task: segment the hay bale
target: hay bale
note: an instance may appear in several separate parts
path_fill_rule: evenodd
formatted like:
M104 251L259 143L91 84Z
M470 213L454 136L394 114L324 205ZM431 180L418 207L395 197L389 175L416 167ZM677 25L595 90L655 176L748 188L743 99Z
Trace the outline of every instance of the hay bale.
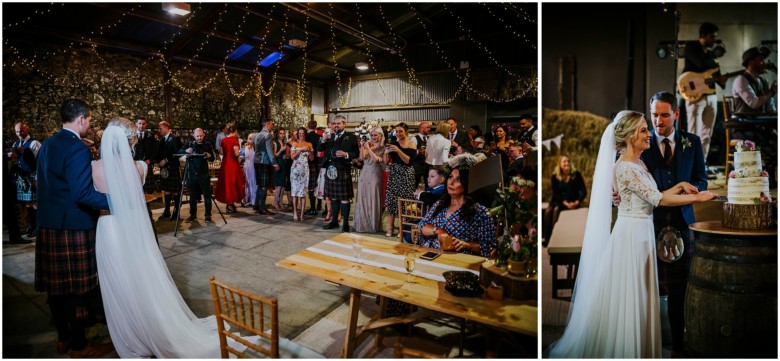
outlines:
M542 117L544 137L551 138L563 133L560 149L554 146L549 151L542 146L542 200L548 203L552 197L550 178L554 168L557 164L560 155L567 155L570 159L571 164L582 173L588 193L585 202L586 206L589 202L593 174L602 134L610 121L606 118L582 111L560 111L544 108Z

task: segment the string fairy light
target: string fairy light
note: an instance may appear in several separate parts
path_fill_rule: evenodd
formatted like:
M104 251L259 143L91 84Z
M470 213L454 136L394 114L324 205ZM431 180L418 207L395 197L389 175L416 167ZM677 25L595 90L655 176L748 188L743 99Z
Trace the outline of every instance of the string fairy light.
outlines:
M331 49L334 68L334 73L336 77L336 83L338 96L339 108L348 108L350 99L352 87L352 78L349 76L348 83L348 87L346 96L342 96L341 78L338 70L337 53L337 46L335 41L334 18L332 13L333 7L332 3L328 3L328 12L330 23L331 41L332 47Z

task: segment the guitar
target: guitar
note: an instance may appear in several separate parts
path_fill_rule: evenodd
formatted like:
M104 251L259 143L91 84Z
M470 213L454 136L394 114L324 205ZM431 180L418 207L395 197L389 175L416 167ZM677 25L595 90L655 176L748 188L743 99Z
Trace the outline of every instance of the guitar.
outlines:
M721 83L718 77L725 77L725 79L739 75L743 72L742 70L729 73L717 77L713 77L713 74L719 71L719 68L715 68L699 73L690 71L681 74L677 80L679 94L689 102L696 102L704 95L714 94L716 91L714 86L716 83L722 87L725 87L725 80Z

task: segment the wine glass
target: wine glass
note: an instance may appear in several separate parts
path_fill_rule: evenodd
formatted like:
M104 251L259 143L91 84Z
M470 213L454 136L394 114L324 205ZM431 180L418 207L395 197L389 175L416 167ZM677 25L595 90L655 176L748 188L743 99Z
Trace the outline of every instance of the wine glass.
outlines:
M363 248L362 239L359 237L353 237L352 239L352 243L353 255L356 259L356 263L352 268L356 269L360 269L361 268L359 264Z
M413 284L413 277L412 273L415 267L416 259L416 250L413 249L406 252L404 262L405 268L408 273L407 279L405 283L409 284Z

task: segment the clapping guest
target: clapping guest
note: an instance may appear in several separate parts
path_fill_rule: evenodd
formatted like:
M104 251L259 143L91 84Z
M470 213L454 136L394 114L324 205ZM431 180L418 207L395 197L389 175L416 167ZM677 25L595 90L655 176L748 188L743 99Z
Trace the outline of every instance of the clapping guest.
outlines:
M479 152L483 150L485 145L485 140L482 134L481 128L477 125L474 125L469 128L468 133L468 137L470 145L474 152Z
M215 194L217 201L227 204L226 209L226 213L235 213L237 209L234 203L243 200L245 193L245 178L243 170L238 159L240 152L238 133L234 123L228 123L225 129L227 134L221 141L222 156L223 156L219 173Z
M257 187L254 169L254 159L255 155L254 144L254 139L255 133L251 133L244 145L244 163L243 168L246 181L245 186L245 197L242 203L249 205L254 205L256 198L256 191Z
M360 150L360 158L363 162L363 167L360 173L358 181L358 190L355 211L354 224L356 232L375 233L381 232L382 215L382 185L384 158L384 134L380 127L375 127L370 132L370 140L361 140L359 144Z
M309 161L314 158L313 145L305 140L306 129L302 127L294 131L295 135L291 144L290 153L290 157L293 161L291 168L290 178L291 188L290 192L293 198L293 219L296 221L303 221L303 217L305 209L307 190L309 183Z
M551 179L552 198L548 206L544 211L542 236L544 240L542 244L546 245L549 241L553 228L559 217L561 211L570 210L580 208L587 194L587 191L582 174L572 167L568 156L562 155L559 160L558 166L555 167Z
M286 182L285 175L286 161L285 163L286 152L288 148L286 138L286 133L284 129L280 128L277 132L277 135L273 142L274 146L274 154L273 155L276 160L276 164L280 165L279 169L275 169L273 173L274 195L273 207L278 211L283 211L282 202L282 197L284 193L284 187Z
M484 159L484 155L463 154L452 159L450 163L452 167L447 179L447 192L440 200L436 202L419 223L421 234L418 244L424 247L447 250L488 257L496 246L495 223L488 213L488 209L475 201L468 193L469 189L469 169L480 160Z
M385 205L387 212L387 228L386 237L393 237L395 217L399 214L398 203L398 199L412 199L416 186L414 180L414 171L410 164L417 151L416 146L412 140L407 137L408 126L404 123L399 123L395 128L395 133L397 138L397 142L388 144L385 149L385 162L390 163Z

